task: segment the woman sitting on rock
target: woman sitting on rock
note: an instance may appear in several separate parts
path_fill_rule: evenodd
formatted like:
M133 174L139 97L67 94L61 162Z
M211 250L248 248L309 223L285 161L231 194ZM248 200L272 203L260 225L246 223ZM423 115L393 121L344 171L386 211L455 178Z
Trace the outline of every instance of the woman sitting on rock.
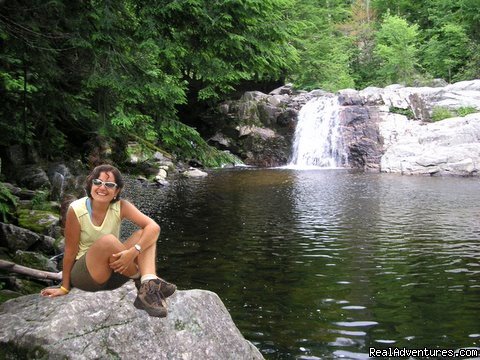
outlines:
M60 288L46 288L41 291L41 295L51 297L66 295L74 287L87 291L111 290L120 287L130 279L134 279L138 292L133 306L146 311L151 316L165 317L168 313L165 298L175 293L176 286L156 276L156 244L160 231L159 225L129 202L119 198L124 185L122 177L118 169L110 165L100 165L95 168L86 180L86 192L88 196L72 202L67 211L65 229L65 252L63 262L63 280ZM128 219L141 228L123 243L119 240L121 220Z

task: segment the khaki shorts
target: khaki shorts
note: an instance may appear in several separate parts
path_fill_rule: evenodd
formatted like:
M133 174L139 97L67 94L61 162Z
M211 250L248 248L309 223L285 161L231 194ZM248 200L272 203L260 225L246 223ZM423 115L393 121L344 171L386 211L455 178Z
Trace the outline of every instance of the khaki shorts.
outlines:
M94 281L89 272L86 265L86 254L81 257L75 262L71 272L71 285L82 290L92 292L110 290L112 290L120 287L127 282L130 278L117 273L113 272L109 279L103 284L99 284Z

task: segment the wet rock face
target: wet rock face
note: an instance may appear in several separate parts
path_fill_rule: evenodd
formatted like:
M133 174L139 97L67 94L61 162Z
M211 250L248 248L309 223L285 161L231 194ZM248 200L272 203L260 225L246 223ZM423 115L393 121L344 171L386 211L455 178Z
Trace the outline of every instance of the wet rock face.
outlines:
M293 91L291 85L286 85L266 94L256 91L246 92L239 100L222 103L218 108L218 112L224 119L225 126L209 139L209 143L223 150L227 150L240 157L245 164L263 167L270 167L284 165L288 162L291 155L292 143L299 109L313 96L305 92Z
M383 153L383 140L379 132L378 124L380 119L378 112L374 107L370 107L354 105L345 107L341 110L339 115L345 144L349 155L348 162L351 167L366 170L379 170L378 164Z
M51 299L33 295L21 297L4 303L0 308L0 345L7 355L13 357L21 353L21 358L30 359L44 358L55 359L99 359L110 358L133 359L263 359L261 353L249 342L245 340L233 322L227 310L216 294L202 290L178 291L168 299L169 311L167 318L150 317L145 311L136 309L133 304L136 294L133 282L113 291L90 293L73 289L69 295Z

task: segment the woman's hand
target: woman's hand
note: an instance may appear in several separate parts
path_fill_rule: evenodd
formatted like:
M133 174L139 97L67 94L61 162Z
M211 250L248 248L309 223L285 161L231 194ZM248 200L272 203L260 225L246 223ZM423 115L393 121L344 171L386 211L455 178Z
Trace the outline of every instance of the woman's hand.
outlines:
M66 295L69 293L67 292L66 292L60 288L46 288L41 290L40 294L45 297L54 297Z
M134 264L134 260L137 255L137 251L133 248L129 248L131 249L121 251L121 252L111 255L117 259L109 264L112 270L123 275L129 276L128 271L127 271L132 264Z

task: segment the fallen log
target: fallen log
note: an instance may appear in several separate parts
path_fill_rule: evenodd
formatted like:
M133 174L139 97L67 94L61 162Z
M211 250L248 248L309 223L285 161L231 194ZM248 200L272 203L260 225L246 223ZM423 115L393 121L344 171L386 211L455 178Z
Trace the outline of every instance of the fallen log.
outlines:
M62 281L62 272L57 272L59 273L45 271L31 268L16 264L12 262L4 260L0 260L0 270L6 270L12 272L29 276L37 279L46 280L51 280Z

